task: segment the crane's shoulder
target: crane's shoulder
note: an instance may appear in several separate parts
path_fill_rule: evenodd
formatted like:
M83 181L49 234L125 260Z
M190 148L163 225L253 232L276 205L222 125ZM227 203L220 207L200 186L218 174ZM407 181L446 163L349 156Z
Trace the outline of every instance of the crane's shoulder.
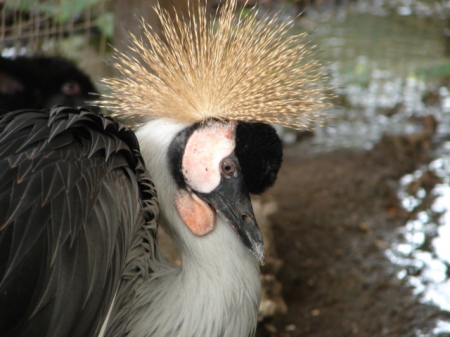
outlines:
M139 152L139 145L133 132L108 118L85 110L59 107L48 112L28 110L9 112L0 116L0 313L0 335L29 336L87 336L96 335L111 303L126 264L126 258L139 230L146 227L147 241L153 241L156 234L155 220L158 210L155 191Z

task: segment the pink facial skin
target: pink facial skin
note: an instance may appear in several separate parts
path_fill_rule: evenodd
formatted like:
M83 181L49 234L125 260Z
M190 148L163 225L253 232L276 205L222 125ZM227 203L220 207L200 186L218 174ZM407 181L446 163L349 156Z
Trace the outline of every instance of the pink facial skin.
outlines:
M216 220L215 211L206 203L202 200L194 193L184 190L180 190L175 197L175 201L176 209L186 225L195 235L200 236L206 235L214 229Z
M182 171L186 182L190 188L189 190L180 190L175 197L175 202L176 208L180 216L188 228L196 235L200 236L208 234L214 229L216 221L216 213L214 209L195 194L192 190L202 193L208 193L214 190L219 184L221 180L220 165L221 161L232 153L235 147L235 123L224 124L220 123L216 123L197 130L192 134L187 142L182 162Z
M209 127L199 129L192 134L187 143L182 163L182 170L186 183L194 190L203 193L208 193L214 190L219 184L221 179L220 168L220 162L231 154L235 147L235 128L234 124L225 124L217 123Z

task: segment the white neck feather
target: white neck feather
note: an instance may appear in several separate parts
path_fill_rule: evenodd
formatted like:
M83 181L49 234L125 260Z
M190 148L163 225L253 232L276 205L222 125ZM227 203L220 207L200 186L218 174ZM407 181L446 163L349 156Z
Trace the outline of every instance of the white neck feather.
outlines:
M260 297L259 267L257 261L240 240L224 219L218 217L215 229L204 237L195 236L184 224L174 207L174 196L177 188L168 168L167 150L174 136L186 126L166 119L151 121L137 132L142 154L157 189L161 212L160 222L179 247L184 265L179 268L155 266L155 272L150 280L150 284L143 285L142 294L138 304L141 314L139 319L135 317L128 327L130 337L156 336L161 337L177 336L182 337L196 337L200 336L219 337L247 337L253 335L257 320L257 314Z

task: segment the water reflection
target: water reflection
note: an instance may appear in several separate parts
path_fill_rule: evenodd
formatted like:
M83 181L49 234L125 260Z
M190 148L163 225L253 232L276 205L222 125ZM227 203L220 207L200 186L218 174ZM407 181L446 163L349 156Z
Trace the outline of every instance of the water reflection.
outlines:
M415 217L399 230L399 238L386 253L389 259L394 263L404 268L397 276L401 279L405 279L413 288L415 294L419 296L420 300L425 303L432 303L438 306L443 310L450 311L450 217L450 142L446 142L442 147L438 154L440 158L431 162L427 167L405 176L400 180L401 186L398 195L405 210L417 213ZM440 181L434 188L428 191L422 186L412 193L411 186L418 183L428 172L432 172ZM450 324L442 321L437 323L434 333L450 332ZM421 209L425 203L427 208ZM427 204L431 201L431 205Z
M331 60L330 71L333 75L333 83L338 86L338 92L342 98L341 109L334 113L329 127L317 131L317 137L311 140L321 151L339 148L356 148L369 149L384 133L401 134L416 132L418 127L413 117L431 113L440 116L450 111L450 101L447 88L441 85L442 78L449 73L450 60L445 56L444 33L448 22L440 15L438 9L443 6L445 1L441 1L439 5L434 1L408 1L378 1L358 1L350 6L339 8L335 11L330 10L322 11L320 6L309 9L306 19L299 22L299 30L313 31L313 36L323 50L325 59ZM437 93L437 106L431 106L424 98L430 92Z
M411 78L404 78L386 79L380 74L387 71L373 69L373 80L366 86L351 83L341 90L347 101L347 106L337 110L333 115L329 125L317 131L317 136L311 140L320 150L332 150L340 148L353 148L370 149L381 137L384 133L393 134L410 134L419 131L421 126L415 117L423 116L428 112L422 101L422 97L427 90L424 82Z

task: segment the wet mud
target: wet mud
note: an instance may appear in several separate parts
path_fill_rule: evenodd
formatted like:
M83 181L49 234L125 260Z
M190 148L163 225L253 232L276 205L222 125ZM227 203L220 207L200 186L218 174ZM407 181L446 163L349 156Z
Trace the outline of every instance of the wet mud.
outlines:
M277 203L277 212L269 217L272 223L272 245L280 265L264 272L275 277L287 310L263 319L258 327L257 336L323 337L372 336L406 337L411 336L450 336L446 333L432 334L436 320L450 321L450 313L431 305L421 303L407 282L396 277L402 267L390 263L384 252L396 238L397 229L402 226L414 215L402 208L396 192L400 178L430 160L430 149L436 123L432 116L423 119L423 130L409 136L385 136L369 151L338 150L326 153L314 153L304 142L285 147L284 162L277 182L270 195Z

